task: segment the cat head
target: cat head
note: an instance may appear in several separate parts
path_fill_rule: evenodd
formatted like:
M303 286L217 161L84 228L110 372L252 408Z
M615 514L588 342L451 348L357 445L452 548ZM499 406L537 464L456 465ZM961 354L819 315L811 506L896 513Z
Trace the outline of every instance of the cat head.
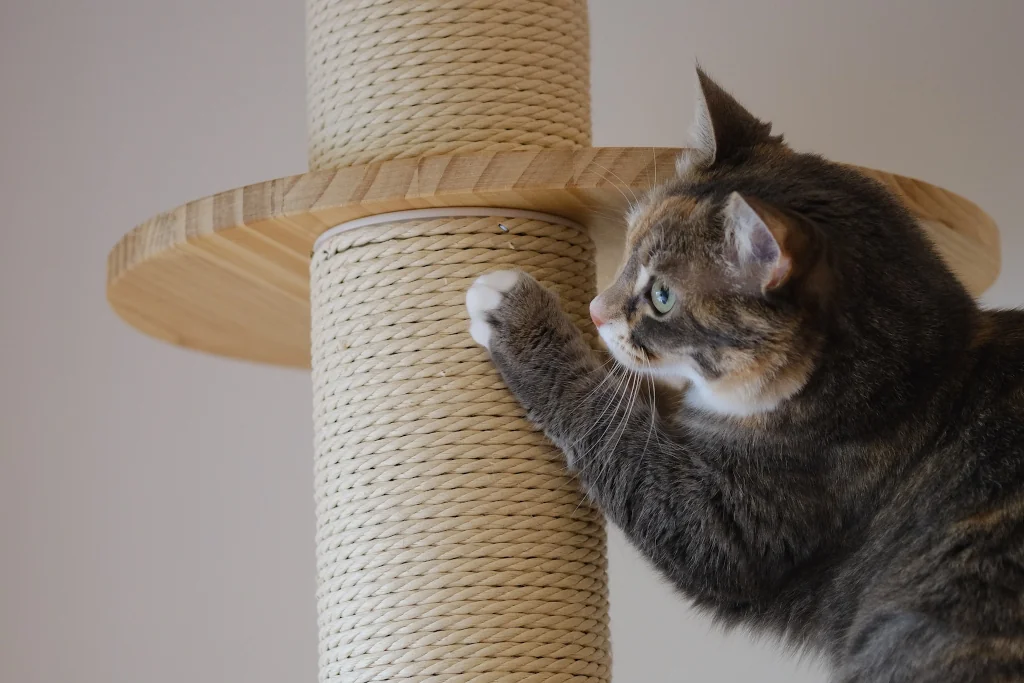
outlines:
M801 192L799 174L788 172L798 156L770 129L698 68L698 103L693 132L694 145L679 158L677 179L653 189L628 215L626 258L612 284L593 301L590 312L605 344L620 364L688 388L689 397L711 411L742 415L770 410L800 390L810 375L821 338L819 320L829 298L830 279L824 238L813 221L779 198Z

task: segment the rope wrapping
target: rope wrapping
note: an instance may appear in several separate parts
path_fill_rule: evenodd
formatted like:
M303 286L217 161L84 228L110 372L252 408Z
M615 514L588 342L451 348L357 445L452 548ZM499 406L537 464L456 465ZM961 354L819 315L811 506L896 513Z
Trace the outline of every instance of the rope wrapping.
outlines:
M579 228L511 214L505 217L418 218L350 229L319 241L311 263L312 339L316 445L317 570L321 681L435 683L607 683L610 676L604 518L583 500L559 453L526 419L481 348L469 336L464 294L476 276L500 268L522 268L559 293L567 313L584 322L594 290L594 246ZM315 170L401 158L492 150L590 146L589 46L586 0L307 0L307 77L310 169Z
M558 293L570 315L582 324L595 289L593 244L583 231L530 218L463 217L398 222L350 230L326 239L315 251L311 268L316 456L317 570L321 681L434 683L608 683L609 657L604 519L582 497L559 452L529 423L485 354L469 337L464 293L478 275L502 267L523 268Z
M585 0L307 0L307 68L309 165L312 171L399 158L475 151L590 146L589 33Z

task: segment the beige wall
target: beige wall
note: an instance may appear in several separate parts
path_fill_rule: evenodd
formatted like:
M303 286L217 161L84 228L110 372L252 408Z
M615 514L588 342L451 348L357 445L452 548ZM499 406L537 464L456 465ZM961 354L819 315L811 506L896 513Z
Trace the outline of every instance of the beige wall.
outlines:
M103 296L105 252L126 229L154 212L206 193L304 170L303 15L300 0L3 0L0 14L0 368L0 681L312 682L316 675L309 380L304 374L217 359L159 344L128 329L106 307ZM959 191L988 209L1004 228L1005 272L987 300L1004 306L1024 304L1024 237L1019 218L1024 177L1024 40L1024 3L1015 0L705 1L686 0L592 0L595 140L598 145L669 145L682 143L692 107L691 65L695 57L798 146L855 162L921 177ZM617 681L821 681L822 672L736 634L725 637L689 610L615 534L610 554Z

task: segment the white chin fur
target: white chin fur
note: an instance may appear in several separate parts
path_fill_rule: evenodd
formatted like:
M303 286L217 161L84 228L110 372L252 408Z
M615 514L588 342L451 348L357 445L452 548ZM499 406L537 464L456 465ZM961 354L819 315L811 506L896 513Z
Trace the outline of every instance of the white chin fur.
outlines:
M686 403L695 408L719 415L738 417L746 417L757 414L769 412L777 407L782 399L755 395L745 395L741 392L716 392L714 387L708 383L695 371L691 368L686 368L687 372L679 373L689 381L689 387L685 394Z
M704 382L698 383L694 382L686 393L686 400L689 405L715 414L738 417L745 417L772 410L776 404L753 400L748 400L738 396L721 395L717 394Z
M619 364L627 368L635 370L641 370L633 360L625 353L622 350L624 344L623 340L626 327L625 321L619 320L615 320L602 324L597 330L602 341L605 346Z

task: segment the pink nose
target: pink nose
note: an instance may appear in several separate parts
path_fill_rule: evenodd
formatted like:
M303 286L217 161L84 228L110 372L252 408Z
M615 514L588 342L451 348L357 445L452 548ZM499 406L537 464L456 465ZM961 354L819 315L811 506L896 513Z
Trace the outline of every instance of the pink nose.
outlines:
M597 297L590 304L589 309L591 318L595 326L599 328L606 322L601 316L600 308Z

